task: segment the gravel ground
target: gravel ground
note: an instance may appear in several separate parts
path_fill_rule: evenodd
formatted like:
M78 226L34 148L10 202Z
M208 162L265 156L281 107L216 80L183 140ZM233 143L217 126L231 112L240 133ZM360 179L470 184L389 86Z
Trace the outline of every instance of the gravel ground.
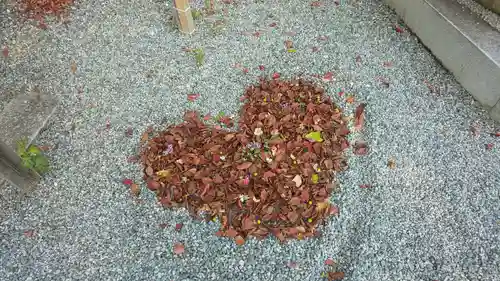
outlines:
M500 143L487 134L496 126L456 81L409 32L395 33L396 15L379 0L368 0L336 6L330 0L325 7L311 8L309 1L259 1L227 6L224 28L216 29L200 22L194 36L182 36L170 25L164 1L88 0L73 8L69 25L53 23L50 29L36 31L40 39L27 51L11 40L33 29L6 30L1 43L20 51L0 61L8 71L0 82L1 89L22 83L39 84L59 95L63 106L36 142L53 148L48 152L54 167L35 193L0 223L0 280L320 280L326 258L334 258L348 280L493 280L500 275L499 223L500 205ZM140 183L140 165L127 163L127 157L135 153L140 135L148 126L178 122L186 108L214 114L221 110L236 115L244 87L261 75L259 64L266 65L265 75L276 71L287 77L335 72L337 81L326 84L329 94L351 113L355 105L348 105L336 93L340 87L368 105L366 127L362 134L372 149L367 156L350 157L350 170L340 175L342 191L332 199L340 206L340 216L329 221L320 238L279 245L274 238L259 242L251 239L242 247L214 235L219 225L192 221L183 210L161 210L151 193L144 191L138 200L132 199L121 179L132 178ZM202 47L206 54L205 64L198 70L193 58L182 51L182 47ZM184 242L187 252L181 257L173 256L172 247L175 242ZM282 43L287 39L293 40L297 53L285 53ZM475 122L481 126L481 136L473 139L468 127ZM192 104L187 101L187 93L200 93L200 98ZM442 90L440 94L431 93L423 80ZM396 169L387 168L388 158L395 158ZM391 85L386 89L377 77L387 78ZM233 66L238 63L250 70L247 74ZM124 134L129 126L135 131L132 138ZM493 150L485 150L486 143L496 143ZM185 224L181 231L175 231L175 223ZM72 60L77 64L76 74L71 73ZM360 189L361 183L374 185L369 189ZM287 267L288 262L296 262L296 268ZM322 35L330 37L324 41L316 39ZM384 67L384 62L392 62L392 67ZM277 22L275 31L268 25ZM260 38L251 34L258 31Z
M493 12L487 9L480 4L476 2L473 0L456 0L457 2L461 4L466 8L468 8L474 13L480 17L489 24L497 30L500 31L500 16Z

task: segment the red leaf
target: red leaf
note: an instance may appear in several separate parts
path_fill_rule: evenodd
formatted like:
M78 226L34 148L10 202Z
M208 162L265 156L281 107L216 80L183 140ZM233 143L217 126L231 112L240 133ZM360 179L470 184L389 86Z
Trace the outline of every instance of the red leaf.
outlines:
M247 68L243 68L242 71L243 73L247 74L249 71L249 69Z
M363 188L370 188L373 186L369 184L362 184L358 187Z
M298 264L296 262L292 261L291 261L287 263L287 267L288 267L292 269L296 269L298 268Z
M260 33L260 32L257 31L252 34L252 35L258 38L258 36L259 38L261 34Z
M163 229L167 227L169 225L165 223L161 223L160 225L159 223L159 227Z
M2 51L3 56L6 58L8 57L9 53L8 47L6 46L5 46Z
M26 230L25 232L24 230L24 235L29 238L33 237L35 235L35 231L33 230Z
M188 101L193 102L196 100L200 97L200 94L188 94L187 97Z
M313 7L318 7L322 6L322 5L321 1L314 1L309 4Z
M333 259L329 258L327 258L324 263L325 263L325 265L331 266L335 265L335 263Z
M125 185L130 186L132 183L133 185L133 180L126 178L127 179L123 179L122 183Z
M106 130L109 130L111 126L111 124L109 118L106 120Z
M330 215L338 216L339 214L339 210L338 206L332 205L331 204L329 208L331 209L329 211Z
M486 150L490 151L491 150L493 149L494 145L494 143L490 143L486 144Z
M274 22L270 24L269 27L275 27L278 25L276 24L278 23Z
M326 72L323 77L323 81L328 82L328 81L332 81L333 77L333 73L331 72Z
M260 71L264 71L265 70L265 66L263 65L259 65L259 67L258 67Z
M185 246L181 243L175 243L173 247L173 251L176 255L180 255L184 253L185 251Z
M147 186L151 191L154 191L158 189L161 185L157 182L153 180L149 180L151 181L148 181Z
M383 61L383 66L386 67L392 67L393 66L392 62L388 61L384 62Z
M248 98L245 96L241 96L240 99L240 101L244 101Z
M206 121L210 120L212 118L211 114L208 114L206 115L202 118Z
M404 33L404 29L401 27L397 25L395 27L395 31L398 33Z
M275 79L279 79L280 78L280 74L276 72L272 74L272 78Z
M182 229L183 225L183 223L177 223L175 226L175 230L178 231L180 231Z
M500 137L500 132L496 132L494 133L490 133L491 136L496 137Z
M213 162L219 162L220 160L220 155L216 154L215 155L214 153L212 158Z

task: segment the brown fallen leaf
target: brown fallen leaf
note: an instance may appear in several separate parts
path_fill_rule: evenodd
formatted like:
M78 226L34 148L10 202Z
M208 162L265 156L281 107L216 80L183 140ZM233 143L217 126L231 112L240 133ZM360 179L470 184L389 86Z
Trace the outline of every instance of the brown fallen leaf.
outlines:
M286 49L290 49L293 48L293 42L291 40L287 40L286 39L285 44Z
M250 168L250 165L251 167L253 163L251 162L245 162L243 163L238 165L237 168L239 170L244 170Z
M185 251L185 246L181 243L175 243L173 247L173 250L174 254L178 255L182 255Z
M366 105L365 103L360 103L362 104L358 105L355 111L354 118L354 128L359 131L360 130L363 128L365 115L364 112Z
M131 194L135 196L139 196L141 191L140 187L136 184L134 183L130 185L130 190Z
M345 275L343 272L328 272L327 276L328 280L329 281L340 280L344 279Z
M77 70L77 66L75 62L73 61L71 64L70 68L72 73L75 74Z
M395 169L396 167L396 161L392 158L388 160L387 165L390 169Z

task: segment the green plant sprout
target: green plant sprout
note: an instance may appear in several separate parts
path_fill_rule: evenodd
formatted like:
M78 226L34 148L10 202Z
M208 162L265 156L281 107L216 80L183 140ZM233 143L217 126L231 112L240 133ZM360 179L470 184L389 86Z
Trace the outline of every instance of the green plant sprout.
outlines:
M47 173L50 169L49 162L47 158L42 151L38 146L32 144L28 146L27 137L17 141L17 154L21 159L21 163L23 167L30 169L40 174Z
M200 67L202 66L204 62L205 54L203 50L204 49L198 48L192 51L194 55L196 62L197 66Z

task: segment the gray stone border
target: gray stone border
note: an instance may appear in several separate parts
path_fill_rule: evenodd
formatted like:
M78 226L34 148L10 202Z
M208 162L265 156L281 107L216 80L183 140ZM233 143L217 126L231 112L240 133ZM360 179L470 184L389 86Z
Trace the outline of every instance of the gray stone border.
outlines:
M490 112L490 116L496 121L500 121L500 33L476 15L456 2L449 0L385 0L396 12L431 51L453 74L466 90Z

